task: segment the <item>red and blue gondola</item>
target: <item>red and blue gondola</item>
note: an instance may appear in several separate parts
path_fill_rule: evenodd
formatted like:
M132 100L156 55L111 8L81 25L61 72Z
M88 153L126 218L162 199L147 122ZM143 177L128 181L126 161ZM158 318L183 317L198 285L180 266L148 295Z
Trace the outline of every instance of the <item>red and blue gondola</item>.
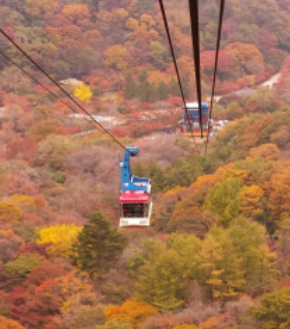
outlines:
M132 174L130 170L130 157L137 156L139 152L137 147L133 146L126 147L123 161L121 161L119 154L119 167L121 170L121 185L119 201L120 205L120 227L145 227L150 226L150 221L152 212L151 185L151 180L148 178L141 178Z

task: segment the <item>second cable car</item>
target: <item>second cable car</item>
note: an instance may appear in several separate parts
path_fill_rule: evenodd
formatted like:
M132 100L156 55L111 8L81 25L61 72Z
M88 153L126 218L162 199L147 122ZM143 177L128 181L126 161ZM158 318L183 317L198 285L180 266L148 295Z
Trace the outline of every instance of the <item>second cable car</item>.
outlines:
M120 203L120 227L145 227L150 226L150 222L153 204L151 198L151 180L148 178L141 178L134 175L130 172L130 157L139 155L138 148L134 146L126 147L123 161L121 160L119 154L119 167L121 170L121 185L119 201Z

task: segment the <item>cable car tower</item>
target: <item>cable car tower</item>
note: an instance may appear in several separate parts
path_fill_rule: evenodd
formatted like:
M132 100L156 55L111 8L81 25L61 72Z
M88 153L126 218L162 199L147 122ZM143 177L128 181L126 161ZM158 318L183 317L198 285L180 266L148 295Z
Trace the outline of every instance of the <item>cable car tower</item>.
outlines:
M151 180L148 178L141 178L133 175L130 171L130 157L138 156L138 148L132 145L131 147L126 147L123 162L120 158L120 152L118 156L119 166L121 170L121 185L119 201L120 205L120 220L119 227L146 227L150 226L150 222L153 204L151 198Z

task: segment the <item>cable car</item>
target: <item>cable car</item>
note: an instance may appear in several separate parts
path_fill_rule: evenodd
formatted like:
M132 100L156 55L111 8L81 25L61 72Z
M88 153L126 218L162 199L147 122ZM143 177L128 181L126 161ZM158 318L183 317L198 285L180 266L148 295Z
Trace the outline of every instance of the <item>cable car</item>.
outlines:
M121 185L119 201L120 205L120 227L146 227L150 226L150 222L152 211L152 207L153 205L151 197L151 180L148 178L141 178L134 175L130 172L130 157L137 156L139 152L137 147L134 146L126 147L123 162L120 158L120 154L118 155L119 167L121 170Z
M180 132L184 134L186 136L191 136L191 133L190 128L192 128L192 132L193 136L200 136L200 127L199 110L199 106L197 102L193 102L189 103L186 103L188 115L187 117L186 109L184 108L183 107L184 114L183 112L184 119L179 121L180 125ZM211 124L209 121L209 110L207 104L208 103L202 102L201 104L202 116L203 136L207 136L211 128Z

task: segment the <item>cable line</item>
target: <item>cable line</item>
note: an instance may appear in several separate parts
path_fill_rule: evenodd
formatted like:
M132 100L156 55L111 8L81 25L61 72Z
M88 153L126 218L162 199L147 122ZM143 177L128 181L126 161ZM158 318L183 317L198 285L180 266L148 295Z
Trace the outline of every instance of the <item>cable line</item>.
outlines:
M65 105L70 109L77 114L79 114L79 112L75 110L75 109L60 98L60 97L50 90L38 80L25 70L13 60L10 58L0 50L0 55L2 55L5 59L9 61L26 75L32 80L39 85L44 89L50 93L52 95L58 100ZM103 134L105 134L100 128L94 125L93 124L92 122L85 117L83 118L89 123L95 128L96 128ZM56 108L49 104L47 104L47 105L55 110Z
M117 139L105 128L86 110L62 87L42 69L42 67L35 62L15 41L10 37L0 28L0 33L4 36L31 62L52 82L55 85L71 100L87 115L108 135L121 147L126 150L126 147Z
M191 27L193 46L193 50L195 66L196 85L199 110L200 127L201 131L201 138L203 138L202 112L201 104L202 100L201 93L201 84L200 61L200 53L199 30L199 23L198 4L198 0L189 0L189 9L190 13Z
M217 72L219 54L220 44L221 35L223 19L224 8L225 4L225 0L221 0L220 5L219 19L218 26L218 30L216 47L215 60L214 72L213 79L211 94L210 110L209 115L209 123L210 123L212 118L213 104L214 96L215 92L215 88ZM209 141L210 125L209 126L208 133L205 148L205 157L207 154L207 149Z
M171 37L167 18L163 2L163 0L159 0L160 9L162 14L164 24L171 53L173 60L174 65L177 78L184 106L186 113L187 119L189 123L191 135L194 141L196 147L196 144L193 133L192 128L191 121L188 113L188 109L186 103L184 91L182 87L182 85L179 71L177 63L173 45Z

